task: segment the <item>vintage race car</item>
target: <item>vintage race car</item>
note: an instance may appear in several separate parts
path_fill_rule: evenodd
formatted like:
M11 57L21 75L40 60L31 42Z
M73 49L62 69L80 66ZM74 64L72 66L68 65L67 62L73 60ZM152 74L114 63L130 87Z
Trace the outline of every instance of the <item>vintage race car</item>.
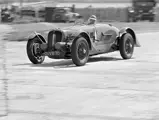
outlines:
M27 54L30 61L34 64L41 64L44 60L46 55L47 57L54 59L72 59L73 63L77 66L82 66L86 64L90 56L106 53L117 51L120 51L120 53L123 59L130 59L132 56L134 51L134 47L140 47L140 45L137 38L135 33L131 28L127 27L125 27L119 30L119 29L110 24L105 24L99 23L90 25L79 23L81 24L77 23L75 25L68 27L59 29L61 28L54 29L50 31L49 32L47 36L47 40L40 34L35 32L33 36L32 34L28 39L27 46Z

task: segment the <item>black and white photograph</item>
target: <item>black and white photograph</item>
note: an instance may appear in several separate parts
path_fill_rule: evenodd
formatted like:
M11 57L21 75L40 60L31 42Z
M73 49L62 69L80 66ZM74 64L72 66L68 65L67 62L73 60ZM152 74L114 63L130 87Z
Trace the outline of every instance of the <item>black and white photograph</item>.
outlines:
M159 0L0 0L0 120L159 120Z

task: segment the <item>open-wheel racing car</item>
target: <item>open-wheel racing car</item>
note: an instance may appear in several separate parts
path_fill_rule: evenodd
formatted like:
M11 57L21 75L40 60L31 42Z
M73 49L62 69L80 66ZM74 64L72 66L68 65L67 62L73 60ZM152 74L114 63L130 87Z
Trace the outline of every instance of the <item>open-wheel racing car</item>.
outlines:
M27 44L27 53L28 57L33 64L41 64L44 60L46 55L47 57L54 59L72 59L73 63L77 66L82 66L86 64L90 56L106 53L117 51L120 51L120 53L123 59L130 59L132 56L134 51L134 47L140 47L140 45L138 41L135 33L131 28L127 27L125 27L121 29L119 29L110 24L99 23L90 25L81 23L76 23L76 24L69 27L63 28L57 28L50 31L49 32L47 36L47 40L40 34L35 32L35 33L29 36Z

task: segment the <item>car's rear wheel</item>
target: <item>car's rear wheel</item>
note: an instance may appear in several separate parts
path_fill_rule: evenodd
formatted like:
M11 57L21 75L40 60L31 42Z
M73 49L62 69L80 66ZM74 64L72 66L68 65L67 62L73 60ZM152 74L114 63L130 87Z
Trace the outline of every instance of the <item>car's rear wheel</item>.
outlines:
M130 59L132 57L134 50L134 40L132 36L130 35L132 34L127 33L125 34L124 34L119 42L119 47L120 53L123 59Z
M44 61L45 57L46 56L41 56L40 51L39 45L43 43L36 37L31 40L28 40L27 45L27 54L30 61L34 64L40 64Z
M85 38L81 37L75 40L74 41L71 48L71 54L73 63L77 66L82 66L86 64L88 60L89 56L89 47L88 43Z

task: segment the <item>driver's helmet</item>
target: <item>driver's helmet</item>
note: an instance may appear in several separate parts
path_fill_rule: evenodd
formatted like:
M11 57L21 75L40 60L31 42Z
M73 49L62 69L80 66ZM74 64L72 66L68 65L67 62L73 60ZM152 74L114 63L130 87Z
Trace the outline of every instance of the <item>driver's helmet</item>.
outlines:
M90 16L88 20L88 24L95 24L97 20L97 17L95 15L91 15L93 16Z

